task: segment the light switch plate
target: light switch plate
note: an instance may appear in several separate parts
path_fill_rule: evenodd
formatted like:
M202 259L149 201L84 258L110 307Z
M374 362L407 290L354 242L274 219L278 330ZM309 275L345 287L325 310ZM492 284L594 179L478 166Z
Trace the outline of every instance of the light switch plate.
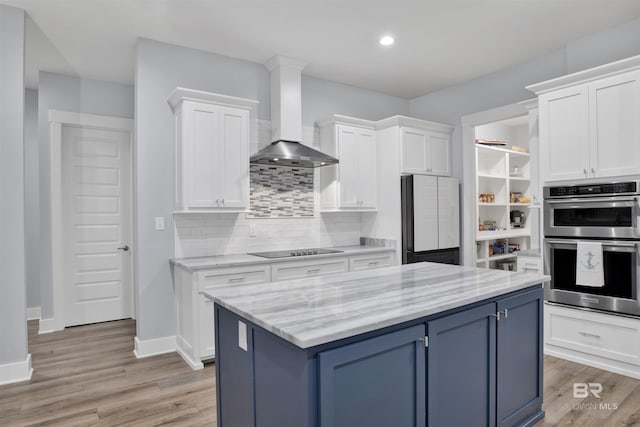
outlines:
M155 230L158 231L163 231L165 230L165 226L164 217L155 217Z
M238 343L239 347L245 351L247 351L248 348L247 343L247 328L246 324L240 321L238 321Z

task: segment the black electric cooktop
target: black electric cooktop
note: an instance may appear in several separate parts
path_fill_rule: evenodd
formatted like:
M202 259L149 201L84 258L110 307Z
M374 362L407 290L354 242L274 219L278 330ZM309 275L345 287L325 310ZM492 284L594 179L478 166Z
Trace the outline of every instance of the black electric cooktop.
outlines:
M292 250L270 251L265 252L247 253L250 255L262 257L267 258L282 258L302 256L307 256L314 255L336 253L340 253L344 251L330 249L316 248L312 248L310 249L298 249Z

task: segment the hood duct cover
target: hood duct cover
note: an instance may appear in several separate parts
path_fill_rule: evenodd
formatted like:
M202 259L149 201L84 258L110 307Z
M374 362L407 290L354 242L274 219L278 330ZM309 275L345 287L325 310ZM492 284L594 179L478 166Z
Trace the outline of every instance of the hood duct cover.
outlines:
M301 143L302 139L301 72L306 64L298 60L281 56L275 56L264 64L270 72L271 96L271 114L273 131L271 144L250 157L250 163L305 168L314 168L338 163L338 159L332 157Z
M295 141L280 140L272 143L255 154L250 159L250 163L255 164L262 164L282 166L308 168L312 168L339 163L337 159L305 145Z

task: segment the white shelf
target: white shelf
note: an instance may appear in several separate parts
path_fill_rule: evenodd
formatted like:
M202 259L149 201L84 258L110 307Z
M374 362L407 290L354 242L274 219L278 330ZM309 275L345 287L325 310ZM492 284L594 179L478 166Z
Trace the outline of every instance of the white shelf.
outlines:
M529 157L531 153L525 153L505 148L502 148L498 146L491 146L480 144L476 144L476 147L478 147L484 150L500 152L504 153L508 153L512 155L520 156L525 157Z
M516 176L511 176L508 178L512 181L526 182L530 181L530 178L526 177Z
M526 237L530 236L530 229L526 228L521 229L501 230L493 231L495 230L485 231L478 231L476 239L477 241L481 241L499 239L505 239L517 237Z
M503 208L507 206L507 204L505 203L478 203L478 206L484 206L499 207L503 207Z
M506 180L506 177L504 176L489 174L478 173L478 178L490 179L499 180Z
M531 203L511 203L508 205L512 206L525 207L530 207L531 205Z
M517 256L517 252L513 252L513 253L504 254L492 256L485 258L479 258L477 259L477 263L481 263L495 261L507 259L511 258L515 258Z

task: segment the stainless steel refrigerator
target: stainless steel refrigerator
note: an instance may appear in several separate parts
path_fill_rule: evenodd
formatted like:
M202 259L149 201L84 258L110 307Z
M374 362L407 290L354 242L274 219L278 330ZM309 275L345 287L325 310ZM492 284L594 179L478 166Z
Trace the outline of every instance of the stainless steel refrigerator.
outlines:
M408 175L401 178L402 212L402 263L406 264L424 261L438 262L450 264L459 264L459 184L456 178L421 175Z

